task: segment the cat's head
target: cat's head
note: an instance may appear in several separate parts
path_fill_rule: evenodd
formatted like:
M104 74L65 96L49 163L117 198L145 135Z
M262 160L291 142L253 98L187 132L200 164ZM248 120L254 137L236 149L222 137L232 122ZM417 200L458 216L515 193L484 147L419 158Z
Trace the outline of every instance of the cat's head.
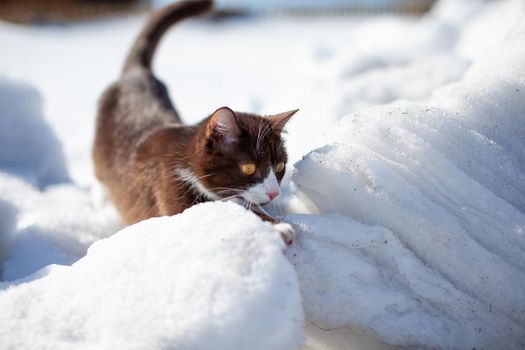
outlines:
M285 125L298 110L267 116L259 116L250 114L234 112L225 106L216 111L202 124L203 134L194 168L196 175L208 197L214 199L241 198L250 203L261 205L267 204L281 194L280 183L286 171L287 155L281 133Z

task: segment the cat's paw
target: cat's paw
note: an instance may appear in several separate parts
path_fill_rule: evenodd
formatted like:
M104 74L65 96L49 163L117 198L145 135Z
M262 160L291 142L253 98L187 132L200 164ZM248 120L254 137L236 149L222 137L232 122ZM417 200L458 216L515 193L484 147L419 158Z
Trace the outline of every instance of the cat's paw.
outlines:
M281 222L273 225L274 228L281 233L281 237L288 247L289 246L294 242L295 234L295 232L293 228L290 224Z

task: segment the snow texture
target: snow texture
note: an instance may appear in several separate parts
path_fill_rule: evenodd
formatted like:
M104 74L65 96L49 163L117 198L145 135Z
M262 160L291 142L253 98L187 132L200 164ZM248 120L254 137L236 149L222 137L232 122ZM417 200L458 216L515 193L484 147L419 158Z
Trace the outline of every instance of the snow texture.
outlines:
M0 262L3 262L0 277L9 281L24 277L50 264L70 264L85 255L88 247L98 240L114 233L121 225L114 209L107 204L98 206L94 205L89 192L69 183L51 186L41 191L33 185L13 176L0 172L0 219L0 241L2 249L0 253ZM67 210L63 207L67 204Z
M290 68L292 78L285 92L275 94L268 102L269 109L277 109L294 102L301 107L300 118L293 119L288 127L290 135L287 145L293 161L299 160L305 153L328 143L324 137L336 121L343 115L369 107L401 100L416 101L428 98L439 87L460 80L474 60L503 40L513 25L519 21L524 12L524 4L521 0L501 1L478 1L442 0L437 2L430 13L418 20L410 18L382 16L372 18L362 22L351 22L355 27L349 32L339 32L346 40L338 42L339 35L312 39L316 44L305 48L296 54L298 63Z
M298 284L295 272L282 253L284 246L278 233L272 227L241 207L232 203L207 203L191 208L180 215L150 219L126 228L107 239L101 240L90 247L86 256L70 267L52 266L41 272L39 278L0 291L0 335L2 347L13 348L65 349L73 347L83 349L286 349L297 348L301 342L302 310Z
M336 213L344 216L289 217L302 228L304 236L293 250L292 258L300 276L308 319L323 328L359 327L370 329L388 343L406 346L457 348L523 348L525 337L525 151L525 45L525 26L521 25L515 28L505 42L474 63L461 82L444 87L425 103L399 103L375 108L345 116L335 125L326 146L313 151L297 164L293 182L317 213Z
M173 217L153 219L125 228L93 177L91 153L97 97L118 75L126 53L144 18L129 18L66 26L22 27L0 22L0 244L0 348L186 348L279 349L299 347L304 333L306 349L390 349L394 347L446 349L519 349L525 347L525 97L524 3L520 0L440 0L428 15L418 18L395 16L362 17L270 17L221 22L187 21L165 37L156 57L155 71L171 90L175 104L186 122L195 123L220 106L264 114L302 108L286 128L290 160L297 161L293 176L285 178L280 213L297 228L297 239L284 258L278 233L250 213L232 204L214 203L199 206Z

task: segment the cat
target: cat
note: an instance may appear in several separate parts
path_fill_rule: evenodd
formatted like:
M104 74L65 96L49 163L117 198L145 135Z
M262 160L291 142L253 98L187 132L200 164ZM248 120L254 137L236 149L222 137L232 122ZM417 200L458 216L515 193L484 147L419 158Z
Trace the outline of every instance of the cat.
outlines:
M196 203L215 200L237 200L252 210L264 220L272 222L287 244L292 244L293 230L289 224L279 222L264 211L261 206L275 199L280 193L280 184L285 172L287 156L281 134L283 127L298 110L267 116L236 112L227 107L219 108L201 122L193 126L184 125L170 100L167 87L153 75L151 66L154 52L164 32L173 24L185 18L207 12L211 7L213 2L205 0L176 2L156 12L152 15L134 43L126 59L121 77L102 94L99 103L93 152L95 175L104 186L109 197L126 223L131 224L151 217L177 214Z

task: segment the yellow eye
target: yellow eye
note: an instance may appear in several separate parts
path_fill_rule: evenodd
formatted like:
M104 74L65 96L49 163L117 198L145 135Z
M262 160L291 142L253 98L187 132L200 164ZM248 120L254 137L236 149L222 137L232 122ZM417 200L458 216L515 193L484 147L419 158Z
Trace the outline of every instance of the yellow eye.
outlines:
M275 168L276 172L280 172L284 170L285 165L284 162L279 162L276 166Z
M256 169L256 165L252 163L248 163L246 164L242 164L240 167L242 171L245 175L251 175L255 173Z

